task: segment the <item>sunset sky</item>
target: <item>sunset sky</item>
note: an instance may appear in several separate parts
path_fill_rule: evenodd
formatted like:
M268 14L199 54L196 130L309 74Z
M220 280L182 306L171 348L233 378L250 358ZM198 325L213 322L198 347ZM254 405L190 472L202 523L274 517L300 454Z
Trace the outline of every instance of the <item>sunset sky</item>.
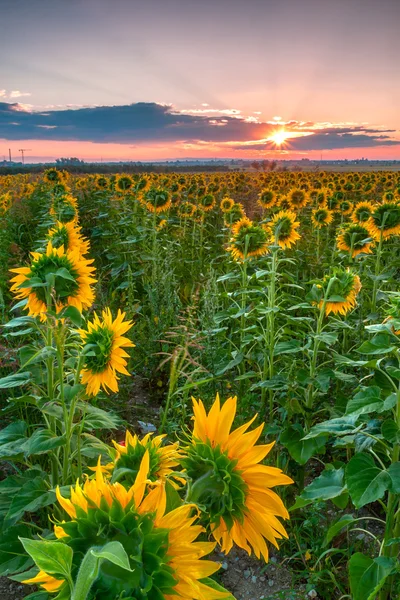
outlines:
M0 161L11 147L14 160L20 160L19 148L26 148L26 162L50 161L63 156L76 156L85 160L147 160L224 157L241 158L359 158L400 159L400 35L400 0L11 0L0 0ZM281 147L271 139L284 131L287 138Z

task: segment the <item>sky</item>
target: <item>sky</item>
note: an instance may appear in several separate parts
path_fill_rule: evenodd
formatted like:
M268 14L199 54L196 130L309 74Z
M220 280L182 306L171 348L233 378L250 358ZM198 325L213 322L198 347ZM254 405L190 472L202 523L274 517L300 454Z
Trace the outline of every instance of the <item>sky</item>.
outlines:
M400 159L400 62L400 0L4 0L0 0L0 161L11 149L14 160L21 160L19 149L25 148L26 162L50 161L60 157L76 156L85 160L153 160L195 158L309 159L367 158Z

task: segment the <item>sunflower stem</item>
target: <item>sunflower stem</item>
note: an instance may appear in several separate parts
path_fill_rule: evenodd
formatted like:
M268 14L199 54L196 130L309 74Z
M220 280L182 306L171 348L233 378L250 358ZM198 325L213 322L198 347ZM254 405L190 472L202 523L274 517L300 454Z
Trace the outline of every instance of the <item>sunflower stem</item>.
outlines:
M274 248L272 251L272 256L270 278L268 292L268 311L267 348L264 354L263 381L265 381L267 376L271 380L274 374L274 360L275 338L275 313L276 291L276 281L278 261L278 248ZM270 415L272 415L273 409L274 394L272 389L269 389L269 409ZM262 390L261 401L263 409L265 411L266 395L266 389L265 386Z
M371 308L371 312L375 314L376 308L377 297L378 287L378 277L380 273L380 269L382 249L383 239L383 233L381 229L380 234L379 243L377 248L377 252L375 266L375 277L373 283L372 303Z

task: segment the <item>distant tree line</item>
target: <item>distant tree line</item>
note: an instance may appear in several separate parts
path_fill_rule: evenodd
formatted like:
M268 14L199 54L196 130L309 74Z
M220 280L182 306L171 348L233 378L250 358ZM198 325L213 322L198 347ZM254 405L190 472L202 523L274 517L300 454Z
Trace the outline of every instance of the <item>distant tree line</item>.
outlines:
M56 161L55 166L72 174L89 174L100 173L104 174L154 172L157 173L180 172L226 172L231 169L225 165L207 165L201 164L197 165L163 164L144 164L139 162L135 163L108 164L104 163L87 163L76 158L65 159L63 158ZM25 173L41 173L50 167L54 167L54 163L49 164L27 165L12 165L0 167L0 175L5 175Z

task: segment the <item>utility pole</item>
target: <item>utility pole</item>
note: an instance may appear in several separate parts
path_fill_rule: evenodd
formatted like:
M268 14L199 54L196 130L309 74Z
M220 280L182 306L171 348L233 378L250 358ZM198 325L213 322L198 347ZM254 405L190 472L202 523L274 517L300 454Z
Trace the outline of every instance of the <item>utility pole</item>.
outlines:
M21 152L22 162L23 166L25 164L24 161L24 152L29 151L31 151L31 149L22 148L17 151Z

